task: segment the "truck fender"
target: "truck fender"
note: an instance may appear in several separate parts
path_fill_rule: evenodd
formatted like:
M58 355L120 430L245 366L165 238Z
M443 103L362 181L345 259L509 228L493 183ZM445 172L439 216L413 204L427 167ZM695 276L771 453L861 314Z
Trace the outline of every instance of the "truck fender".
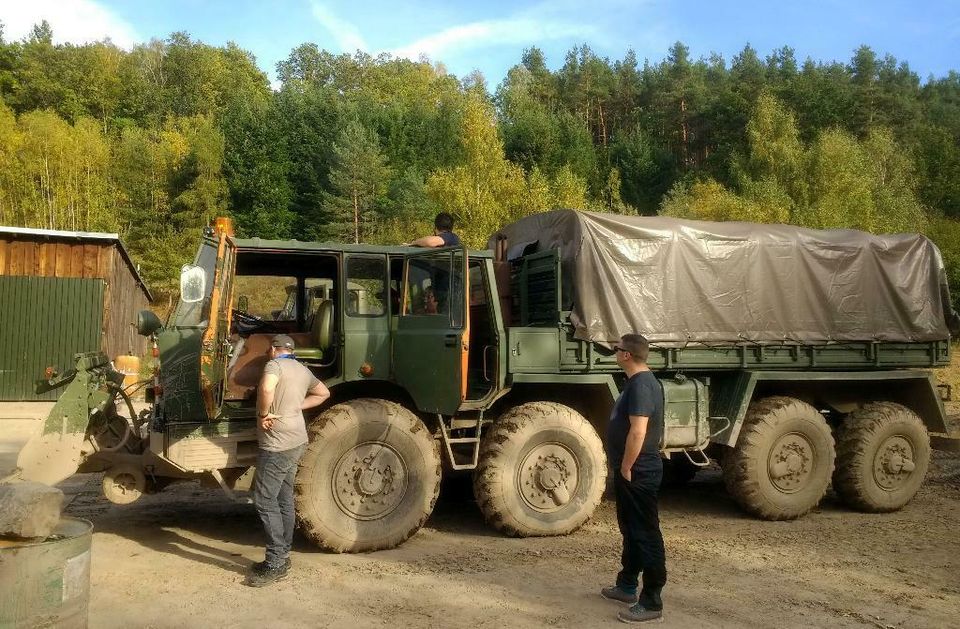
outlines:
M711 428L715 431L711 442L729 446L736 445L743 422L751 402L757 397L772 395L784 395L796 397L822 408L829 407L844 413L871 401L894 401L908 407L920 416L929 432L943 433L947 431L945 410L933 375L925 371L904 370L847 372L805 371L801 372L765 371L741 371L730 379L714 378L711 393Z

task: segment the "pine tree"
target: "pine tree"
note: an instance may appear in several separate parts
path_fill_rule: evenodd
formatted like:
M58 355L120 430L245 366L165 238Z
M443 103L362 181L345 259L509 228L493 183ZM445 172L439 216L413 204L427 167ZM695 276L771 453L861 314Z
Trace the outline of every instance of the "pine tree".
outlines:
M367 234L369 224L373 222L388 186L391 171L381 150L377 136L355 119L346 125L333 146L333 167L328 177L333 191L324 195L324 205L334 219L330 225L331 235L360 243Z

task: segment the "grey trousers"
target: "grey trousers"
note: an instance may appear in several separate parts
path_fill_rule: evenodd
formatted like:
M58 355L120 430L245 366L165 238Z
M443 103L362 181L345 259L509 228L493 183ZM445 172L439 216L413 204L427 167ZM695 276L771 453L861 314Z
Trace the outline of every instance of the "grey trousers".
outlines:
M306 444L289 450L278 452L259 450L257 459L254 498L257 511L262 521L267 540L265 558L268 567L274 568L281 567L289 555L292 544L295 525L294 482L299 461L306 448Z

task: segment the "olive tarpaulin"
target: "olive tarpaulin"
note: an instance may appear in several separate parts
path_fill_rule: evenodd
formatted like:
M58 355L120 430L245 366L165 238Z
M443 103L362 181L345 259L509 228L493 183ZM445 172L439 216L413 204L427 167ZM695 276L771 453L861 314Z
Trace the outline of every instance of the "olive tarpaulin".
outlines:
M565 309L570 309L576 337L610 346L624 334L637 331L659 346L743 343L776 344L815 344L872 341L885 342L926 342L946 339L957 330L957 316L952 310L941 253L931 241L919 234L874 235L856 230L816 230L787 225L684 220L665 217L643 217L570 210L558 210L527 216L492 235L488 243L492 250L504 236L509 257L553 249L559 249Z

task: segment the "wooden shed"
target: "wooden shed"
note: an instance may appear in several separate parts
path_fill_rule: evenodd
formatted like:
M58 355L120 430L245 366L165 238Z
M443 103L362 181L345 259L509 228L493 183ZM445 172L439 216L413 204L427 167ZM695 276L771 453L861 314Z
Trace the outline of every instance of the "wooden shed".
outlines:
M152 297L117 235L108 233L72 232L0 226L0 401L57 399L57 391L37 396L33 387L47 366L70 367L74 353L101 350L114 359L129 352L141 357L146 350L145 339L137 335L134 326L138 312L149 307Z

